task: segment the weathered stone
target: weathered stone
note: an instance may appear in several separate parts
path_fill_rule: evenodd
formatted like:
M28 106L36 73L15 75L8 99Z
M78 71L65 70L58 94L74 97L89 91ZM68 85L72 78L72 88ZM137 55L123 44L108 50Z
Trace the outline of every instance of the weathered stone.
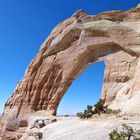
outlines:
M37 120L32 124L31 129L34 128L41 128L45 126L45 124L44 120L43 120L39 119L41 120Z
M43 133L39 132L32 132L28 135L34 137L35 140L41 140L43 136Z
M19 123L19 127L27 127L28 125L28 121L26 120L21 120Z
M103 88L101 98L107 106L113 109L120 109L124 112L131 112L136 113L140 112L140 73L139 69L140 67L140 12L140 5L135 8L131 9L128 11L116 11L106 12L92 17L82 10L75 13L72 17L58 25L52 32L42 45L38 53L29 66L23 78L18 84L12 96L5 105L4 116L3 114L2 122L3 126L10 118L15 118L19 119L21 116L28 117L32 115L36 115L38 111L42 111L46 110L46 113L55 115L57 111L57 108L63 96L72 83L91 63L95 63L100 61L104 61L106 65ZM4 126L1 133L4 133Z
M6 126L6 130L9 131L16 131L18 128L18 124L12 123L14 122L9 122Z

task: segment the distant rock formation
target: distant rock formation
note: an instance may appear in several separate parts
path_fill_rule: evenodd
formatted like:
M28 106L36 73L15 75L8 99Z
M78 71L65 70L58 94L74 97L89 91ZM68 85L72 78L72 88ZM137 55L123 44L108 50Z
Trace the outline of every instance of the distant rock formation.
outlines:
M104 79L104 81L101 98L105 102L103 103L113 109L120 109L124 112L129 113L136 113L140 112L140 38L140 5L135 8L131 9L128 11L113 11L107 12L94 16L89 15L82 10L77 11L73 16L63 22L56 27L42 45L38 53L29 66L22 80L18 84L12 96L5 105L4 113L2 119L1 124L3 128L1 132L1 136L5 131L10 121L12 127L15 123L18 127L18 122L23 119L29 119L32 115L36 116L45 112L46 116L50 114L55 115L57 111L57 108L63 96L72 83L91 63L95 63L100 61L104 61L106 65Z

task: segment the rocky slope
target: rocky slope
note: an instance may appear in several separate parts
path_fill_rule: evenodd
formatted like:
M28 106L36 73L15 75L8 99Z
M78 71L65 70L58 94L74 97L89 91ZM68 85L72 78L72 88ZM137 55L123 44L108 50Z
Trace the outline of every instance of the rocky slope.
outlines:
M2 129L1 130L1 135L5 134L2 139L6 139L9 132L10 134L8 127L12 125L17 126L13 131L17 130L21 121L26 120L29 124L31 116L37 116L43 113L47 116L50 114L55 115L57 111L57 108L63 96L72 83L84 70L87 67L92 63L95 63L100 61L104 61L106 65L101 99L105 102L103 103L113 109L120 109L126 113L136 113L140 112L140 73L139 69L140 65L140 5L128 11L113 11L107 12L94 16L89 15L81 9L75 13L71 17L60 24L53 30L49 37L45 40L36 56L29 65L23 78L18 84L12 96L5 105L4 113L1 122Z

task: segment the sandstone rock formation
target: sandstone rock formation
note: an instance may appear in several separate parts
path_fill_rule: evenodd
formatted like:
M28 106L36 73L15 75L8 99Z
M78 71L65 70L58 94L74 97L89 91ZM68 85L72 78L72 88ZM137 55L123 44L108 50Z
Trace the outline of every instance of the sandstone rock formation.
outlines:
M103 88L101 98L105 104L112 108L120 109L124 112L138 113L140 110L140 56L140 5L135 8L131 9L128 11L113 11L107 12L94 16L89 15L82 10L77 11L73 16L63 22L56 27L42 45L38 53L29 66L22 80L18 84L12 96L5 105L3 117L1 123L2 127L1 136L5 131L11 119L13 124L25 119L29 120L29 117L33 115L36 116L43 112L43 113L55 115L57 111L57 108L63 96L72 83L89 65L100 61L104 61L106 65Z

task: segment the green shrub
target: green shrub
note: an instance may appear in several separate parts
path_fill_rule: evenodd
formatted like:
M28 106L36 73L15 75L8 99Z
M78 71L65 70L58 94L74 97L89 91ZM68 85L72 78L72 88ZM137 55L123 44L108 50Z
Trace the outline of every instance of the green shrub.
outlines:
M106 105L105 107L104 104L102 100L100 100L94 105L94 109L93 110L93 106L89 105L87 105L87 109L84 110L84 112L77 113L77 116L83 119L86 118L91 118L94 114L98 114L100 116L101 113L112 114L117 114L121 111L120 110L116 110L108 109Z
M93 114L97 114L100 115L101 113L105 113L106 107L105 108L102 100L99 100L94 106L95 108Z
M86 111L85 109L83 113L81 112L82 113L77 113L77 116L81 118L82 119L87 118L91 118L93 114L93 107L90 105L88 105Z
M77 117L81 118L82 120L83 116L83 113L81 112L79 113L77 113Z
M120 109L116 110L114 110L107 108L105 111L106 114L117 114L121 112L121 110Z
M133 129L133 128L125 124L122 124L122 129L123 130L119 131L116 129L113 130L109 135L110 140L131 140L129 139L133 138L133 140L140 140L140 130Z
M102 100L100 100L94 105L95 109L93 111L93 106L89 105L87 105L87 109L85 109L83 113L81 112L82 113L77 113L77 116L83 119L86 118L90 118L95 114L101 115L99 114L104 113L105 113L106 106L105 108L103 105L103 104Z

